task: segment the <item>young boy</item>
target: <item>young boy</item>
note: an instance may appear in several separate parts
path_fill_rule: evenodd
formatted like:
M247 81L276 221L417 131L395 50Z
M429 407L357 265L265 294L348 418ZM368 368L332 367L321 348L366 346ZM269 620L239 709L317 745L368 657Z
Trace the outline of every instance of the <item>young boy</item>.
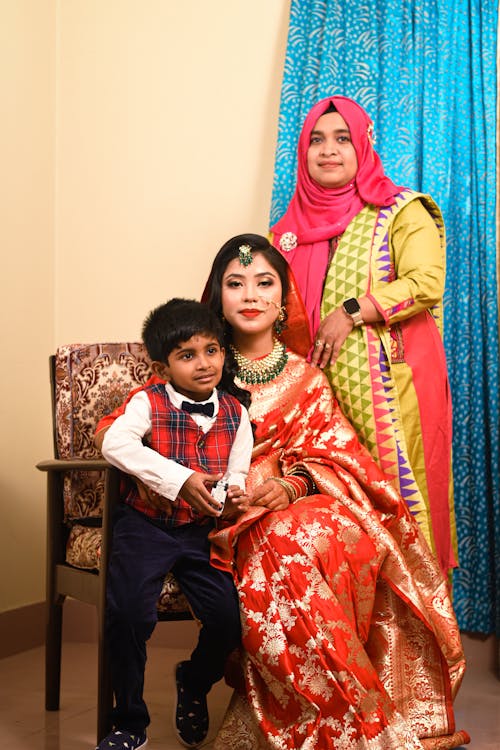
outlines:
M222 382L227 390L242 394L224 368L223 330L217 317L206 305L190 300L174 299L150 312L143 326L143 340L152 361L152 370L165 382L149 386L132 396L124 411L106 431L101 449L105 459L128 474L114 526L107 595L107 636L109 641L115 706L112 717L114 731L100 743L97 750L138 750L146 745L146 728L150 720L143 696L146 644L157 621L156 607L166 573L172 571L201 626L198 643L189 660L176 666L177 704L174 726L182 744L195 748L205 739L208 729L207 693L215 682L222 679L226 658L241 640L237 593L231 576L211 566L208 535L223 507L210 488L221 480L228 485L226 513L246 509L245 479L249 469L253 439L247 410L234 395L216 387Z

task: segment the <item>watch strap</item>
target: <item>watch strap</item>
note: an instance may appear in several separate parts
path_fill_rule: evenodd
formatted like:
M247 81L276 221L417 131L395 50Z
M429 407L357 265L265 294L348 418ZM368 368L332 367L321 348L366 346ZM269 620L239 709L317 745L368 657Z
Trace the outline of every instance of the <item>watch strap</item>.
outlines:
M349 315L352 319L354 324L354 327L358 327L364 324L363 318L362 317L361 312L357 312Z

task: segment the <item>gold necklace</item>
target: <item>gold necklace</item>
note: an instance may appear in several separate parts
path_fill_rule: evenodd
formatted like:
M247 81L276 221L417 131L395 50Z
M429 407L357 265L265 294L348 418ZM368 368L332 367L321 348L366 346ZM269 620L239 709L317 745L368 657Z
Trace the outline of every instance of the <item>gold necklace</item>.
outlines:
M285 345L275 338L272 352L265 357L257 360L252 360L245 357L231 344L230 347L234 355L238 368L238 378L248 385L261 384L268 383L280 374L283 370L288 360L288 356Z

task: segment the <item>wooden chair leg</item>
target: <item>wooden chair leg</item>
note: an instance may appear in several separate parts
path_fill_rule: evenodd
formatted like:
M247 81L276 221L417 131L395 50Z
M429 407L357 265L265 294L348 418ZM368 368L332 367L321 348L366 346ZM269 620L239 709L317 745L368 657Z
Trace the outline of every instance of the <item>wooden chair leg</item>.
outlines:
M62 632L62 616L63 601L56 604L47 601L46 643L45 658L45 704L46 710L58 710L60 701L61 650Z
M47 710L58 710L60 701L61 650L62 634L63 605L65 597L56 593L56 566L61 557L64 546L62 535L62 511L60 507L59 498L62 491L62 481L61 477L50 471L47 475L47 526L46 615L45 688L45 704Z
M112 535L112 520L113 510L119 494L119 474L114 468L106 473L105 484L105 499L103 504L101 562L99 578L98 629L98 684L97 707L97 732L98 742L112 730L111 713L113 706L113 694L109 656L109 651L107 643L105 626L106 622L107 574Z

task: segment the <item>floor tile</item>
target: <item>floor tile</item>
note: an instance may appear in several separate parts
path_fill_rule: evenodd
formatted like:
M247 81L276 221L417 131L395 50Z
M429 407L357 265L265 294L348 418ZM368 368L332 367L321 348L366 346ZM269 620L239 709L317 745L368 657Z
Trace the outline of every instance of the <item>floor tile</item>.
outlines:
M60 711L47 713L44 709L44 648L33 649L0 661L0 725L2 729L2 746L11 750L92 750L95 746L96 713L95 706L96 682L96 648L92 643L64 643L63 650ZM500 750L500 683L493 671L473 652L465 678L455 704L457 727L466 729L472 737L468 750ZM189 655L189 651L152 645L148 652L145 693L152 720L148 733L149 739L148 750L180 750L181 746L173 733L172 720L175 699L173 677L173 664ZM213 740L230 697L230 689L221 681L210 693L209 702L211 729L203 750L211 750Z

